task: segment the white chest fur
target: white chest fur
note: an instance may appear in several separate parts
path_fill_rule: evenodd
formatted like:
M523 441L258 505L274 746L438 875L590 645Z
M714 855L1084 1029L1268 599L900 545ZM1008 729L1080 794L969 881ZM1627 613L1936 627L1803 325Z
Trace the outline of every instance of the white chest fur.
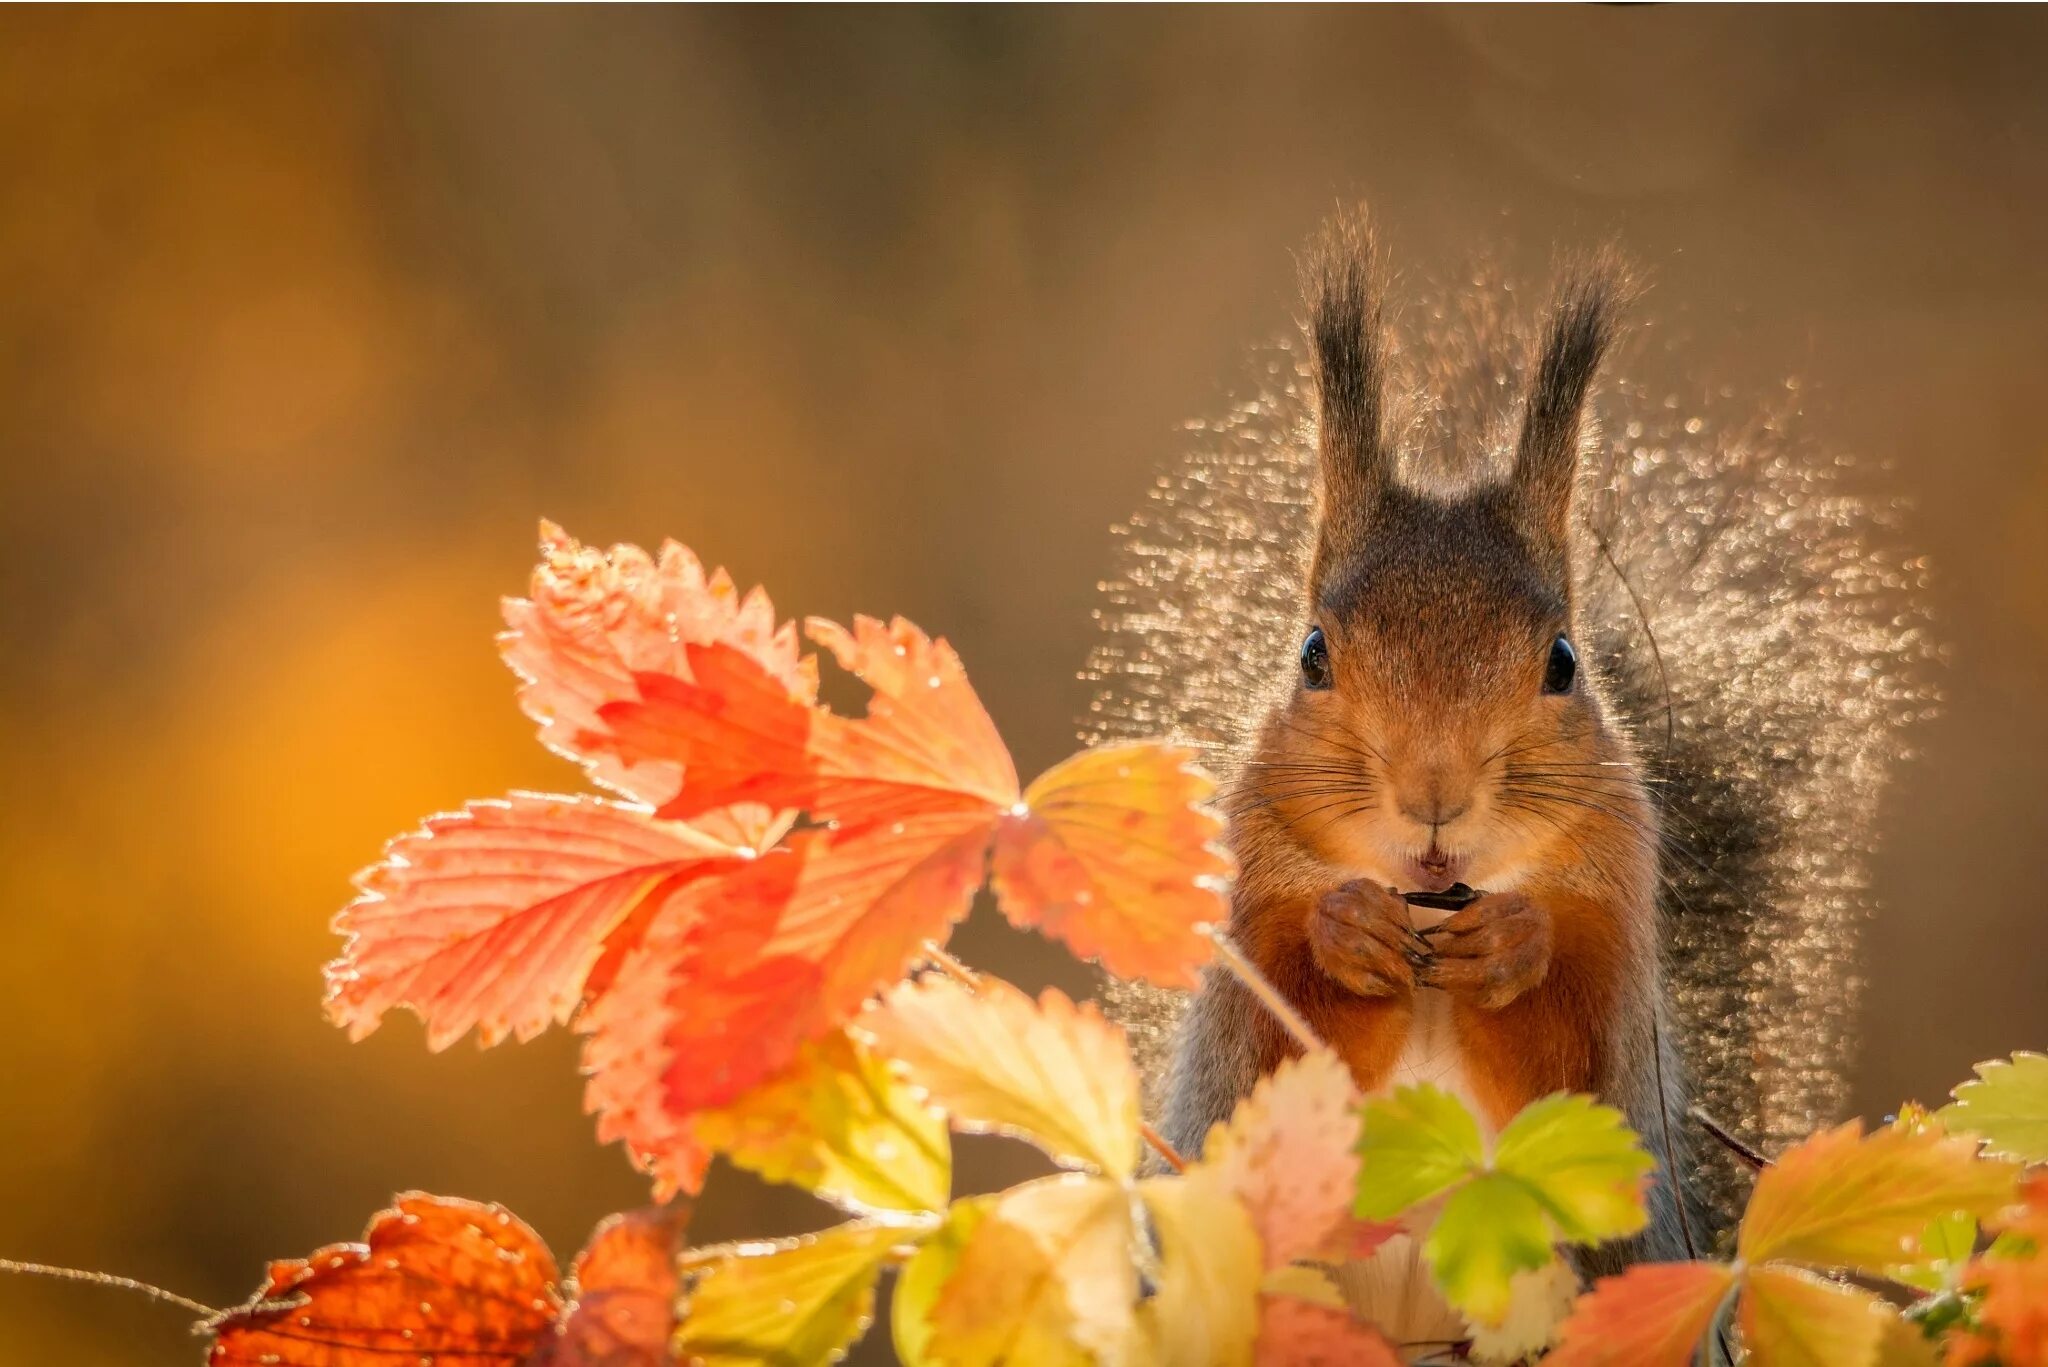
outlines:
M1456 1038L1449 997L1437 989L1420 988L1415 991L1408 1035L1381 1095L1397 1087L1427 1083L1453 1094L1480 1118L1481 1129L1491 1138L1492 1129L1469 1082L1469 1075ZM1447 913L1419 907L1410 910L1418 930L1439 922Z

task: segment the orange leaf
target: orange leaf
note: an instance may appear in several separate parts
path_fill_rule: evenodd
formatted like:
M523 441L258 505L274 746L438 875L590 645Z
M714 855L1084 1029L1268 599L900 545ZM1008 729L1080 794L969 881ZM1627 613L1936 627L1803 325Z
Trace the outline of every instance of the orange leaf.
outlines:
M1261 1298L1261 1316L1255 1359L1261 1367L1399 1367L1403 1359L1379 1332L1358 1322L1346 1311L1292 1296L1268 1294Z
M1640 1264L1617 1276L1602 1279L1582 1297L1559 1329L1560 1343L1544 1360L1548 1367L1687 1367L1693 1360L1694 1351L1736 1278L1733 1269L1721 1263Z
M1743 1339L1760 1367L1873 1367L1894 1312L1875 1294L1852 1286L1833 1283L1797 1268L1773 1266L1752 1269L1746 1276L1740 1310Z
M675 1262L689 1209L652 1209L614 1215L600 1224L574 1266L575 1299L564 1313L557 1338L547 1342L530 1361L530 1367L667 1367L671 1363L670 1342L677 1324L675 1309L680 1286Z
M679 889L636 948L622 957L615 980L585 1014L588 1105L600 1114L600 1138L623 1139L663 1192L698 1189L707 1155L688 1120L694 1113L726 1104L795 1064L802 1046L844 1024L874 992L902 977L930 939L942 939L969 907L983 870L987 828L973 814L936 814L856 834L811 830L725 876Z
M1995 1361L2007 1367L2048 1367L2048 1168L2032 1172L2022 1188L2023 1204L1993 1223L2004 1232L2032 1241L2036 1251L2022 1256L1981 1256L1972 1262L1962 1281L1965 1287L1981 1293L1975 1331L1952 1339L1948 1367Z
M1826 1267L1853 1267L1879 1273L1899 1260L1933 1220L1960 1211L1979 1218L1998 1209L2011 1197L2018 1168L2011 1163L1979 1157L1975 1140L1944 1136L1936 1130L1886 1127L1865 1138L1857 1120L1814 1135L1791 1149L1758 1176L1740 1231L1738 1252L1751 1263L1780 1259Z
M209 1367L378 1367L431 1360L435 1367L511 1367L541 1344L559 1309L554 1258L532 1229L499 1207L411 1193L371 1220L364 1243L331 1245L305 1259L273 1263L267 1282L249 1302L210 1321Z
M1228 909L1220 887L1230 863L1211 843L1221 831L1221 819L1198 805L1214 791L1213 781L1188 766L1192 751L1158 744L1129 744L1086 750L1045 772L1023 795L1028 814L1005 816L996 840L993 874L1000 905L1011 921L1063 939L1078 956L1097 958L1111 974L1192 989L1199 984L1196 970L1211 957L1211 944L1195 927L1223 919Z
M582 765L596 782L656 807L672 799L681 787L682 768L673 756L618 747L606 735L600 714L605 704L638 697L636 675L690 677L686 648L718 642L751 659L790 696L808 705L816 693L815 661L801 653L793 623L776 624L772 606L761 589L740 595L723 569L707 575L690 550L668 541L654 557L634 546L615 546L608 552L581 545L551 524L543 523L541 552L528 599L507 599L503 605L508 630L499 637L502 654L523 682L518 698L522 708L540 724L544 744ZM761 844L772 814L757 810L715 818L708 828L734 844Z
M516 794L506 801L472 803L459 813L430 818L420 830L391 842L383 861L357 876L362 895L337 916L334 927L348 937L342 953L328 968L328 1015L360 1039L393 1007L409 1007L425 1020L429 1048L443 1049L474 1026L486 1046L509 1034L523 1040L572 1015L607 938L659 886L731 860L734 852L688 827L604 800Z

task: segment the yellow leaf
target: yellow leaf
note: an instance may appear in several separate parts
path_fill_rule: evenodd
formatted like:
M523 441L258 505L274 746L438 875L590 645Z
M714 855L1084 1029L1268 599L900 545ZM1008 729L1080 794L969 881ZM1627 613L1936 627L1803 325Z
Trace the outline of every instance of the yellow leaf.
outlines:
M890 1320L895 1349L902 1367L926 1367L936 1361L928 1352L931 1335L931 1314L938 1295L959 1264L969 1238L995 1206L997 1196L970 1197L952 1204L941 1227L927 1238L907 1264L897 1273Z
M700 1141L726 1154L734 1164L770 1180L802 1186L852 1211L935 1211L945 1208L951 1185L950 1145L945 1122L876 1054L839 1031L807 1047L793 1068L718 1111L700 1113L693 1122Z
M1030 1139L1061 1163L1093 1167L1121 1180L1134 1173L1139 1143L1138 1080L1124 1034L1089 1003L1078 1005L1054 989L1035 1002L1010 984L987 978L975 991L935 976L897 987L857 1022L884 1053L903 1062L911 1079L964 1130L1000 1132Z
M747 1367L752 1364L825 1364L838 1361L871 1321L875 1286L881 1268L898 1246L917 1242L931 1227L858 1222L794 1240L736 1245L695 1266L685 1314L674 1341L676 1360L700 1367Z
M1873 1367L1893 1313L1875 1294L1853 1287L1832 1283L1796 1268L1764 1267L1749 1271L1741 1302L1741 1327L1753 1367Z
M2023 1051L2006 1060L1994 1060L1976 1065L1977 1077L1954 1088L1952 1102L1937 1114L1951 1130L1972 1132L1984 1140L1988 1154L2034 1163L2048 1162L2048 1055Z
M1237 1105L1229 1120L1212 1128L1204 1144L1204 1168L1214 1170L1252 1216L1268 1268L1279 1267L1320 1250L1330 1241L1356 1188L1359 1161L1355 1149L1359 1133L1358 1094L1348 1068L1331 1051L1323 1050L1282 1064Z
M2017 1176L2016 1165L1978 1157L1973 1141L1892 1127L1863 1138L1860 1123L1853 1121L1802 1141L1758 1176L1737 1243L1741 1258L1751 1263L1780 1260L1879 1272L1912 1252L1931 1221L1959 1211L1980 1218L2011 1199Z
M1629 1130L1621 1112L1582 1095L1561 1093L1535 1100L1512 1118L1496 1140L1493 1169L1520 1178L1532 1188L1566 1240L1589 1243L1635 1233L1646 1221L1642 1182L1655 1163Z
M1423 1244L1424 1256L1437 1286L1449 1303L1473 1321L1489 1325L1500 1325L1510 1308L1511 1280L1516 1273L1538 1271L1553 1261L1552 1225L1540 1201L1528 1185L1504 1174L1485 1174L1458 1187L1449 1197Z
M1259 1289L1264 1261L1252 1218L1220 1173L1197 1166L1183 1176L1151 1179L1140 1184L1140 1193L1152 1217L1162 1247L1158 1286L1143 1312L1148 1337L1161 1367L1249 1367L1259 1328Z
M1391 1096L1370 1100L1364 1107L1360 1150L1363 1160L1354 1210L1362 1219L1391 1219L1416 1204L1440 1194L1485 1165L1485 1144L1474 1116L1455 1096L1428 1084L1397 1088Z
M1066 1173L1005 1192L966 1239L960 1260L932 1307L927 1353L931 1361L957 1367L1101 1365L1119 1367L1141 1360L1135 1342L1137 1284L1130 1194L1119 1182Z
M1540 1269L1515 1273L1509 1281L1509 1306L1499 1324L1469 1323L1472 1359L1483 1364L1508 1364L1535 1357L1555 1341L1560 1326L1572 1307L1579 1290L1577 1275L1562 1259Z

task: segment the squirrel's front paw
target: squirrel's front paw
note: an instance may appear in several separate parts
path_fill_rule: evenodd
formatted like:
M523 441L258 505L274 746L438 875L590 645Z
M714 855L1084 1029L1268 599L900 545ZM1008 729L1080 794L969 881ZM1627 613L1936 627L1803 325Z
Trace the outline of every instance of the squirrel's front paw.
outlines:
M1363 879L1346 883L1324 894L1310 915L1308 940L1315 962L1324 973L1355 994L1372 997L1402 996L1412 991L1418 970L1427 962L1431 946L1413 930L1408 904L1391 890Z
M1517 892L1484 895L1434 928L1429 937L1434 956L1416 979L1421 985L1467 996L1484 1009L1497 1011L1540 983L1548 972L1553 946L1553 927L1550 913Z

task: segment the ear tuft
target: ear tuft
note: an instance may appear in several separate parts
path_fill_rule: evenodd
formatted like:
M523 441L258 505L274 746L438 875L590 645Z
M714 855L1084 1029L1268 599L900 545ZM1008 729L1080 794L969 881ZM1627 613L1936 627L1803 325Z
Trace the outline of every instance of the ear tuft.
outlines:
M1568 534L1570 505L1578 464L1583 410L1590 386L1617 330L1617 315L1629 292L1625 274L1613 253L1604 251L1567 269L1553 299L1533 372L1510 486L1518 517L1531 540L1562 556Z
M1323 495L1319 563L1340 546L1354 544L1389 478L1381 428L1385 348L1382 320L1382 270L1378 247L1363 206L1340 210L1325 223L1302 255L1300 266L1319 419L1318 442Z

